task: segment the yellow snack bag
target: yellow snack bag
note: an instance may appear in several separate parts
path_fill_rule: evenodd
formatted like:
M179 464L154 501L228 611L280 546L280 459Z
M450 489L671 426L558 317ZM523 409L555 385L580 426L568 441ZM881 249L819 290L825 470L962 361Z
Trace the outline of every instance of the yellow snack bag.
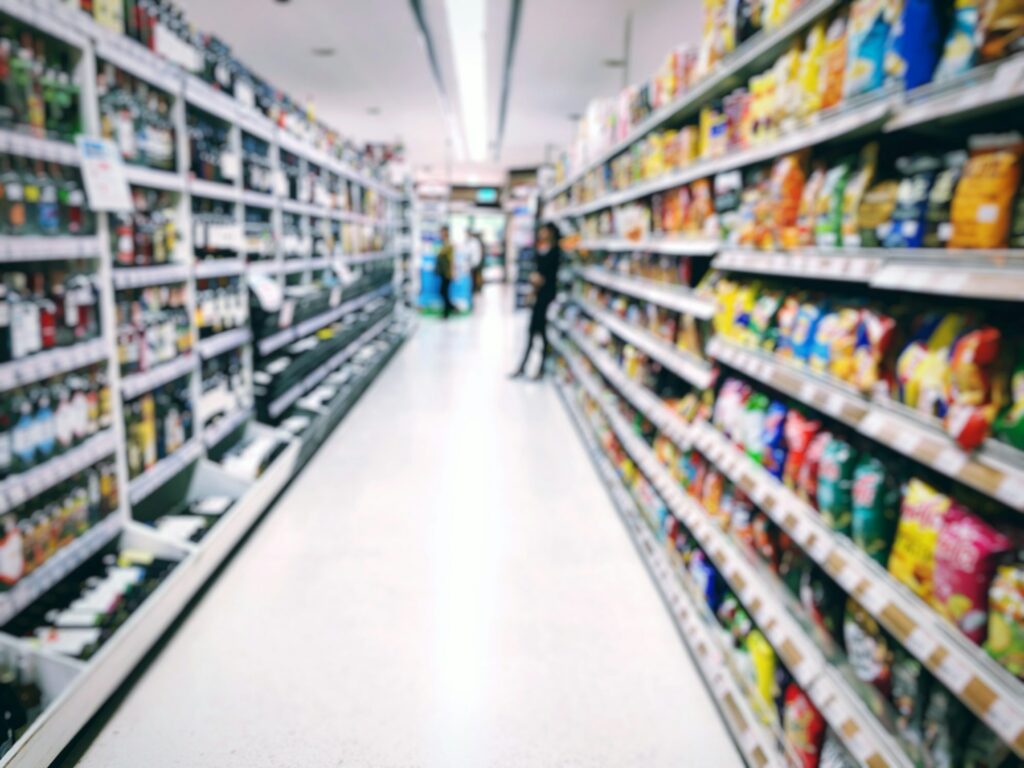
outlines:
M933 579L935 563L935 552L939 533L945 517L952 505L951 499L915 477L909 481L901 506L900 518L895 539L888 563L888 571L927 602L931 602L933 591Z
M950 211L953 232L949 243L950 248L1002 248L1007 246L1012 215L1012 203L1019 185L1021 154L1024 145L1020 134L1014 132L1005 134L976 136L968 141L971 153L954 194Z
M798 109L799 116L806 117L815 113L821 108L822 98L822 63L825 49L826 29L824 21L819 21L809 31L803 52L800 56L798 78L800 101Z

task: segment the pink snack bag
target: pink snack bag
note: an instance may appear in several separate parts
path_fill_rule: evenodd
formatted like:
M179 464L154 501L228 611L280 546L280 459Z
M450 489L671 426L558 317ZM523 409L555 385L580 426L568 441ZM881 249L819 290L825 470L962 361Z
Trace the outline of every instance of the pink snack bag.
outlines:
M936 544L934 579L934 597L935 607L958 626L967 637L979 644L985 641L987 624L988 592L1001 556L1012 549L1012 542L977 516L955 504L947 513Z

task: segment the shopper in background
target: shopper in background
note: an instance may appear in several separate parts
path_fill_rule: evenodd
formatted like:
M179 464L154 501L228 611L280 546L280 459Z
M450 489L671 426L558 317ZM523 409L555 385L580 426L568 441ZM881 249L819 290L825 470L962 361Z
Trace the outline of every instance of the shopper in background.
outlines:
M443 305L442 316L446 321L454 308L450 296L450 292L453 272L454 252L450 239L450 231L448 226L442 226L440 231L441 243L437 256L435 270L440 279L440 292Z
M531 314L527 346L520 366L511 378L520 378L524 376L530 355L536 338L540 337L543 345L541 362L535 379L542 378L550 347L547 335L548 311L557 294L557 278L562 258L562 253L559 246L561 233L555 224L549 223L542 226L536 238L536 271L529 276L534 292L534 302Z
M482 286L482 281L483 265L486 249L483 239L479 231L473 231L468 234L469 241L468 244L468 253L469 257L473 292L478 293Z

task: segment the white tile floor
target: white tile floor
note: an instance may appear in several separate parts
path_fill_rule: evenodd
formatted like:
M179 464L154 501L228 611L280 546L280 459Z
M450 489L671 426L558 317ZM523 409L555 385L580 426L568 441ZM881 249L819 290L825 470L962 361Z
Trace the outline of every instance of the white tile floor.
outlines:
M157 658L79 763L89 768L189 768L487 766L626 766L711 765L722 768L741 764L692 664L550 385L508 382L504 375L515 366L525 315L510 315L508 296L493 288L473 319L425 322L315 458Z

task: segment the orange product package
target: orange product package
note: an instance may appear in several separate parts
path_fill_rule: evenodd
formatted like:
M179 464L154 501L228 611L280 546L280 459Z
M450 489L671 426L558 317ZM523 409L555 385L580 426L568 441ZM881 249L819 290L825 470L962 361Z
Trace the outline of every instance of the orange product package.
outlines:
M804 169L806 153L794 153L778 159L773 165L769 186L769 197L772 215L771 228L771 237L777 247L790 248L799 244L797 225L806 178Z
M847 61L847 17L841 12L832 21L827 30L822 65L820 109L826 109L838 105L842 99L845 82L845 73Z
M821 190L824 185L827 172L827 168L821 161L817 161L803 186L798 209L795 231L791 231L788 236L795 240L789 247L810 245L814 243L816 220L816 204Z
M691 219L691 230L696 234L705 234L708 224L714 213L714 206L710 183L709 179L702 179L693 183L692 188Z
M1004 134L974 136L969 141L970 155L953 197L951 209L952 236L949 243L950 248L1002 248L1007 246L1012 215L1012 204L1019 185L1021 157L1024 143L1020 134L1012 132Z

